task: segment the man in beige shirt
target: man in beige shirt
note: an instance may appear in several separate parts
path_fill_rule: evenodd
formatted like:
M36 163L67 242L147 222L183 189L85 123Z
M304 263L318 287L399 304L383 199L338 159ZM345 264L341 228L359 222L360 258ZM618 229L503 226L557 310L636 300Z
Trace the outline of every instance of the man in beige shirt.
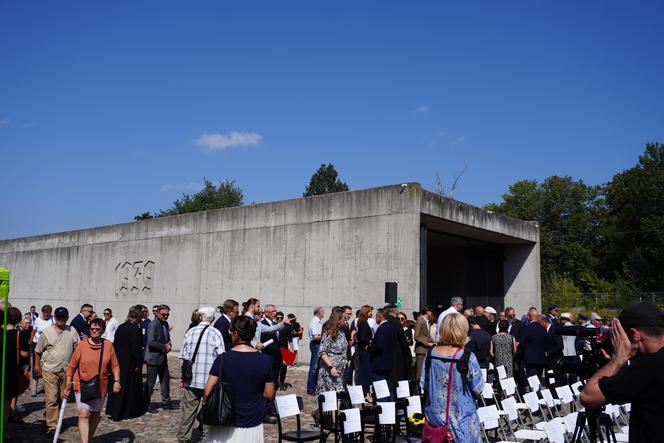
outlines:
M40 336L35 349L35 365L34 369L35 375L43 377L45 395L47 432L50 436L54 433L57 425L60 401L68 394L64 392L65 386L65 372L74 350L80 341L77 331L66 324L69 317L67 309L59 306L54 312L55 323L43 331Z
M418 318L415 326L414 333L416 360L416 379L419 379L424 359L429 349L430 349L436 344L430 333L430 327L433 317L433 311L428 307L421 308L421 314Z

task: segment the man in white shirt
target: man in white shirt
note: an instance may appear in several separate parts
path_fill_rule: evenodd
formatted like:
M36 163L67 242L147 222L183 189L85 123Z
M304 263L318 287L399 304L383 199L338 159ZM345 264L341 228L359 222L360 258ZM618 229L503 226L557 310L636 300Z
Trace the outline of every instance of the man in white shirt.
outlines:
M119 323L117 319L113 317L112 311L110 308L106 308L103 313L104 319L106 323L106 328L104 334L104 338L112 342L114 341L114 336L115 332L119 326Z
M33 321L33 326L31 344L33 363L32 367L34 368L34 350L41 334L44 330L54 324L55 321L52 315L52 306L47 304L41 307L42 315ZM39 380L40 378L33 372L33 379L31 382L31 396L34 397L37 395Z
M260 314L261 306L259 299L251 298L242 304L245 310L244 315L256 320L257 324L256 331L251 343L257 350L262 350L264 346L260 341L261 334L265 334L279 331L292 322L292 320L287 318L283 320L284 321L271 326L269 326L261 322L257 316Z
M315 395L317 379L318 360L318 356L322 331L322 319L324 316L324 309L320 306L315 308L313 318L308 322L307 333L309 340L309 346L311 354L307 385L307 393L310 395Z
M437 322L436 337L436 341L438 341L440 334L440 329L442 321L447 315L454 313L461 313L463 308L463 297L452 297L450 301L450 307L441 313L438 318Z

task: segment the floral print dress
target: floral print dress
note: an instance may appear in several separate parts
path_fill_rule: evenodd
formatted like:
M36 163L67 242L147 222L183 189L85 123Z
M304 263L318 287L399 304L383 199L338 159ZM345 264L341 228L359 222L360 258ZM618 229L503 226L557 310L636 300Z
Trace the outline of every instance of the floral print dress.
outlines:
M461 375L455 366L452 372L452 380L449 416L449 426L454 436L455 443L474 443L481 442L481 429L476 407L470 391L464 391ZM424 407L427 420L433 425L438 427L445 424L448 381L450 363L432 359L431 363L428 396L430 405ZM480 366L475 356L472 352L470 356L468 377L470 381L469 386L470 390L479 395L483 387L483 381ZM420 376L420 386L424 388L426 365L423 364ZM452 355L441 355L432 350L432 356L452 358ZM461 358L462 353L457 354L457 359Z
M324 353L330 358L333 367L335 367L338 373L338 377L332 377L329 370L321 360L318 366L318 379L316 389L316 395L326 391L343 391L344 387L343 383L347 362L347 355L348 343L343 333L339 332L336 339L324 333L321 338L321 342L319 350L319 360Z

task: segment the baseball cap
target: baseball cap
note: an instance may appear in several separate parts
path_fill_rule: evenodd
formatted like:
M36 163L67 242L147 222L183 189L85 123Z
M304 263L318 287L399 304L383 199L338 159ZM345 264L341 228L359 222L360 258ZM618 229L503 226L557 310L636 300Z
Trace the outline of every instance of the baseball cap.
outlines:
M664 327L664 312L657 306L652 303L643 301L626 307L620 314L619 319L622 325L625 330L636 327Z
M602 318L599 314L595 312L591 312L590 316L590 320L602 320Z
M491 306L487 306L484 310L486 313L493 314L497 314L496 310L492 307Z
M54 317L57 318L67 318L69 317L69 313L67 309L63 307L58 307L54 312Z

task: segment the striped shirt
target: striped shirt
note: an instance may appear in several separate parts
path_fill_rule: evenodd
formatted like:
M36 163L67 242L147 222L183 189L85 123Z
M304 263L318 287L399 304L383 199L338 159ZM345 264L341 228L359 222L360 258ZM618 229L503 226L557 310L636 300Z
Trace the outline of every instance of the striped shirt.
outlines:
M223 337L220 331L213 327L208 327L205 331L195 358L192 370L193 375L192 380L189 384L185 384L185 387L204 389L210 369L217 356L225 352ZM206 326L211 324L207 322L201 322L195 327L188 330L185 335L184 340L179 357L185 360L191 360L201 333Z

